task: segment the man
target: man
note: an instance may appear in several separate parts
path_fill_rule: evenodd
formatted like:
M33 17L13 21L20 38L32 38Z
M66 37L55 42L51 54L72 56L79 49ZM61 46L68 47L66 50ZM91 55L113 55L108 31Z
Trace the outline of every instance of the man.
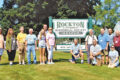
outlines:
M24 27L22 25L20 28L20 33L18 33L17 38L17 42L19 54L19 63L20 65L23 64L24 66L25 62L25 52L26 52L25 48L26 50L25 45L26 34L24 32ZM21 62L22 62L23 63L21 63Z
M34 64L36 64L36 54L35 49L37 49L36 38L37 40L36 35L33 34L33 29L31 27L29 30L29 34L27 35L26 40L27 52L28 64L31 64L31 50L33 55Z
M113 41L114 43L115 48L118 52L120 57L120 35L119 31L116 31L115 34Z
M107 58L106 59L106 64L108 64L108 48L109 42L110 38L109 40L109 35L107 34L105 34L105 30L103 28L99 31L102 33L98 36L98 42L102 49L102 64L104 64L105 63L104 58ZM104 57L104 56L105 56L106 57Z
M78 44L78 39L74 39L74 43L71 45L71 49L70 52L72 55L72 61L71 61L74 65L76 62L75 63L77 57L78 59L81 55L81 63L82 65L84 61L84 57L79 43Z
M110 51L110 47L114 44L113 41L114 36L113 32L111 28L108 29L108 30L110 41L109 40L108 52Z
M93 34L93 30L91 28L89 31L89 36L88 34L85 40L86 47L87 55L87 60L89 65L91 63L90 58L90 48L93 43L94 38L97 42L97 37Z
M100 45L98 45L96 40L93 40L93 44L90 48L90 58L92 61L93 66L94 65L101 66L101 50L102 50Z

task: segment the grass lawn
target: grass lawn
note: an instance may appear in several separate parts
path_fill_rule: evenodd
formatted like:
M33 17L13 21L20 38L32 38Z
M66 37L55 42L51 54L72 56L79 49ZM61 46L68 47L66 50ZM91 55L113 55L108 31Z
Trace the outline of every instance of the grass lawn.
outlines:
M120 68L110 69L105 65L101 67L93 66L87 64L85 60L85 62L84 64L80 64L79 60L78 63L79 64L72 64L67 60L71 58L71 56L69 53L59 52L54 52L54 60L55 64L53 65L41 65L37 64L27 65L19 65L18 62L18 54L16 55L15 62L16 64L12 66L11 67L8 63L8 57L6 53L7 52L5 52L2 57L2 59L0 67L0 80L120 80ZM39 61L39 54L37 51L37 61Z

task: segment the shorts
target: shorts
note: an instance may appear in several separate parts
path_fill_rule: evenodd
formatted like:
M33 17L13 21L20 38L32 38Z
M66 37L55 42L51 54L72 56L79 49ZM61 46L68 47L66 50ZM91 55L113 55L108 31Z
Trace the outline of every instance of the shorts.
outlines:
M46 46L39 45L39 48L46 48Z
M2 56L4 49L0 48L0 56Z
M76 59L72 54L72 61L76 61ZM80 54L78 53L73 54L76 55L76 56Z
M101 53L102 56L108 56L108 51L104 50L102 50Z
M19 43L19 47L18 48L19 54L25 54L26 50L25 45L24 43Z

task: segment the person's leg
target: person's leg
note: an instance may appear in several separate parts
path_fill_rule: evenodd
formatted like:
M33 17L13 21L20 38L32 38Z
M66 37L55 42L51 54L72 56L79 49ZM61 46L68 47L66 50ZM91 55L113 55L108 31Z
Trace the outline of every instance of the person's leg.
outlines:
M42 52L41 48L39 48L40 56L40 64L41 62L41 56Z
M12 49L11 52L7 51L8 53L9 60L9 64L12 65L13 63L13 58Z
M0 56L0 62L1 60L1 54Z
M107 54L106 56L106 65L110 64L109 63L109 58Z
M21 66L22 62L21 64L22 59L22 55L23 54L19 53L19 63Z
M48 64L50 64L50 59L51 51L52 50L48 49Z
M76 61L74 56L72 54L72 63L75 64L76 62L74 61Z
M25 48L23 49L22 58L22 63L24 66L25 62Z
M84 54L82 53L80 54L81 58L81 64L83 64L84 60ZM90 60L90 55L89 57L89 62Z
M43 62L45 65L45 48L43 48L43 55L42 53L43 57Z
M55 46L51 46L51 61L53 64L53 47Z
M87 61L89 65L91 63L90 58L90 46L92 45L88 45L87 57Z
M45 49L46 59L48 62L48 51L46 46Z
M37 63L36 58L35 46L33 45L31 49L32 51L34 63L35 65Z
M104 50L102 50L102 64L104 64Z
M96 58L97 62L97 66L101 66L101 59Z
M13 56L12 54L13 58L12 56L13 60L14 61L16 53L16 50L12 50L12 51Z
M27 54L28 64L31 64L31 46L27 46Z

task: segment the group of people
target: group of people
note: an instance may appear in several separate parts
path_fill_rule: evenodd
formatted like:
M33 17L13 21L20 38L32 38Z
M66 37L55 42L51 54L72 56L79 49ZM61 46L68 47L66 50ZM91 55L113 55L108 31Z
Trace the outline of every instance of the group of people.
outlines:
M48 64L54 64L53 59L53 48L56 47L55 40L55 36L53 32L51 26L49 29L45 23L42 28L37 37L35 36L37 35L33 34L33 30L31 27L29 30L29 34L24 33L24 28L22 25L20 28L20 33L18 33L17 37L15 36L14 31L12 28L9 28L6 36L6 44L4 47L4 37L2 34L2 28L0 28L0 60L1 62L1 57L5 48L7 51L9 63L10 65L14 65L13 64L15 58L17 48L18 49L19 57L19 64L21 65L25 65L25 54L27 51L27 56L28 64L31 64L31 52L33 55L33 63L35 64L37 63L36 58L36 49L39 49L40 57L39 55L40 60L40 64L42 65L47 63ZM100 32L101 32L98 37L95 35L93 29L90 29L89 31L89 35L86 36L85 41L85 45L87 53L87 60L88 64L90 64L100 66L105 64L108 65L109 68L113 68L118 66L119 65L120 47L120 33L119 31L115 31L115 33L113 33L112 28L108 29L108 33L105 33L105 29L103 28L101 28ZM81 48L81 46L78 42L78 39L74 39L74 43L71 46L70 54L71 52L72 56L72 59L69 61L75 64L77 59L81 57L81 64L85 63L84 62L84 56L83 52Z
M120 48L120 33L119 31L115 31L115 32L114 34L111 28L109 30L108 28L108 33L105 33L105 29L103 28L101 28L100 31L100 33L98 37L95 34L94 36L94 32L91 28L89 31L89 35L86 36L85 41L85 45L87 53L87 60L88 64L90 64L100 66L105 64L108 65L109 69L110 68L118 67L119 65ZM74 42L71 47L72 60L71 61L72 63L76 63L77 57L78 59L81 55L81 62L82 64L84 59L83 55L84 56L81 49L80 44L79 44L77 39L74 39Z
M31 64L31 52L33 55L33 64L36 64L37 63L36 56L36 49L39 49L40 57L40 63L41 65L45 64L46 59L47 60L47 64L54 64L53 59L53 49L55 46L55 36L52 31L52 28L46 29L48 28L46 24L44 24L42 29L41 30L38 35L38 36L37 38L35 34L33 34L33 30L31 27L29 30L29 34L24 33L24 28L22 25L20 28L20 33L18 33L17 37L15 36L14 31L12 28L9 28L6 36L6 43L4 47L4 36L2 34L2 28L0 28L0 60L1 62L1 57L3 53L4 49L7 50L8 58L10 66L11 64L12 66L15 58L17 48L18 49L19 57L19 64L21 65L25 65L25 54L27 51L27 56L28 64Z

